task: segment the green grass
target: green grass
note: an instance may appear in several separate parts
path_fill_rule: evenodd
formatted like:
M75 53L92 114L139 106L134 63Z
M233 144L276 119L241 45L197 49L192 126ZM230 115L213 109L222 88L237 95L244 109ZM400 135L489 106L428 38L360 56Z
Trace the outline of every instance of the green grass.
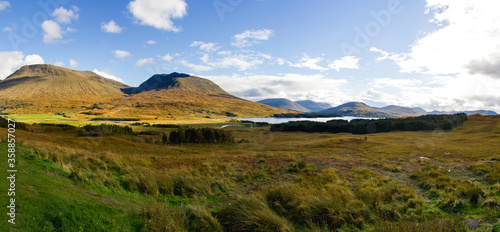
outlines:
M38 159L27 149L20 149L23 151L17 153L16 194L16 215L15 225L6 224L7 219L6 210L0 215L0 231L132 231L140 230L143 223L138 214L132 212L140 208L140 202L149 202L148 198L124 192L118 194L114 193L101 191L87 187L68 178L68 174L51 161ZM5 207L9 200L5 190L0 196L0 201ZM7 183L3 180L0 184L0 189L7 190ZM6 143L0 143L0 150L7 151ZM7 167L6 159L0 159L0 166Z
M63 115L47 114L24 114L22 115L8 115L8 117L13 119L16 120L24 121L33 120L41 120L52 119L67 120L71 120L67 118L62 116Z

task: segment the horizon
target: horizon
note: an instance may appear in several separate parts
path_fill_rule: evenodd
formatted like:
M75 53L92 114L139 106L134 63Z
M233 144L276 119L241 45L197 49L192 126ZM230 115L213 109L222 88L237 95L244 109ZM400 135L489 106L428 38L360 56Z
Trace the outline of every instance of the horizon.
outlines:
M22 66L38 63L54 65L82 71L92 71L102 76L119 81L131 86L138 86L155 74L179 72L209 79L231 94L248 100L257 101L270 98L285 98L293 101L306 100L328 103L335 106L350 102L362 102L375 107L394 105L409 107L420 107L428 111L457 111L490 110L500 113L500 93L494 90L500 88L500 73L496 67L500 64L500 33L500 26L493 23L500 18L495 11L495 1L470 2L466 1L424 0L370 2L365 0L361 3L318 1L313 4L301 1L229 1L218 0L206 2L138 0L122 2L75 1L63 0L41 1L36 4L26 1L0 1L0 61L0 81Z

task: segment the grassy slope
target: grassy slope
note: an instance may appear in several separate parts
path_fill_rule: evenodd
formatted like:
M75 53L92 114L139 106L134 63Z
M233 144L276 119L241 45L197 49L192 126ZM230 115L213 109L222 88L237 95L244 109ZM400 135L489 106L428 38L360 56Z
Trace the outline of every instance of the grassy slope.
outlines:
M141 207L141 203L148 202L149 198L123 192L113 193L107 188L95 189L82 183L78 183L68 178L69 174L49 160L38 159L36 152L21 148L17 154L18 163L17 167L16 198L16 208L17 212L16 225L5 223L8 215L1 213L0 231L122 231L134 231L140 228L142 223L137 213ZM0 194L0 201L4 203L9 201L7 194ZM0 184L2 189L7 189L7 183L3 180ZM0 143L0 150L7 150L6 143ZM6 167L6 159L2 159L0 166Z
M25 187L20 189L20 201L34 204L30 208L44 211L46 216L29 211L25 214L36 219L26 225L47 224L59 210L48 203L51 198L57 199L62 210L72 217L84 217L75 224L90 224L90 218L69 210L88 208L95 212L105 210L110 211L111 216L93 214L106 226L111 221L127 230L143 222L138 217L128 213L128 206L123 202L136 202L134 208L138 208L139 202L148 202L149 196L129 194L122 190L112 194L109 189L121 189L120 183L128 183L128 190L134 192L140 191L174 204L194 202L216 213L231 203L241 211L245 201L252 202L252 207L258 207L278 224L285 227L293 227L300 231L322 231L321 226L308 226L293 219L295 212L306 212L292 205L287 215L282 215L268 203L262 203L260 199L266 196L269 187L283 185L303 207L311 207L320 211L310 211L301 217L322 221L321 206L338 207L342 215L365 215L345 224L336 224L347 230L396 231L411 227L416 231L441 225L456 228L454 221L434 222L434 218L481 218L485 231L493 225L500 214L497 208L488 208L484 203L498 197L495 182L490 180L497 174L500 129L500 117L473 116L462 126L452 131L396 132L367 135L367 141L362 135L311 133L269 133L267 128L251 128L244 126L229 127L237 139L247 139L248 143L229 145L203 145L191 144L163 146L128 142L118 138L77 138L74 131L63 131L59 128L49 129L33 128L37 133L18 132L25 145L40 151L37 160L29 160L27 150L21 161L23 176L27 181L19 186L33 186L35 190ZM434 193L424 186L437 179L426 180L411 178L415 173L424 172L427 167L437 167L439 183L452 191L438 189ZM478 203L469 202L468 194L458 187L482 186ZM342 197L350 203L346 206L332 205L330 200ZM80 168L75 182L65 178L76 168ZM182 180L179 190L169 189L169 183ZM247 220L250 215L233 215L233 220ZM387 190L394 197L378 199L369 196L385 196ZM87 192L89 188L104 198L94 197ZM62 214L58 216L70 225L72 221ZM58 177L47 175L42 170L58 173ZM226 221L220 216L219 221L226 226L232 226ZM130 183L144 183L143 188L135 186ZM336 192L346 192L348 195L330 195ZM115 209L114 205L121 206L124 210ZM38 198L30 198L34 194L40 194ZM357 214L353 214L355 209L360 210ZM93 184L87 184L85 177ZM383 218L392 215L389 220ZM153 217L152 221L161 220Z

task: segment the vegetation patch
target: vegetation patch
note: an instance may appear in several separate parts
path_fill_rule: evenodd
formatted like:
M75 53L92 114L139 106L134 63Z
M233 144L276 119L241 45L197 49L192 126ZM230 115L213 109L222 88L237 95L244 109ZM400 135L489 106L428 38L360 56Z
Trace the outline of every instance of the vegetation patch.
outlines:
M438 129L445 130L449 130L457 127L467 120L467 116L464 112L459 114L451 115L426 115L417 117L413 117L392 119L380 119L376 120L358 119L349 121L343 120L331 120L325 123L320 122L302 121L296 121L271 125L271 131L292 131L315 132L345 133L360 134L366 134L396 131L409 131L430 130L430 131Z

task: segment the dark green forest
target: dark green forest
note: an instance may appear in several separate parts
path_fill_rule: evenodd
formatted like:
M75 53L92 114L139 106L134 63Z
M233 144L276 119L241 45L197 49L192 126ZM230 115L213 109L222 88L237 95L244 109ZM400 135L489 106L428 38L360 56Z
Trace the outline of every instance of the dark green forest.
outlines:
M172 143L233 143L234 139L233 135L229 132L222 129L208 128L192 128L180 127L176 130L171 132L168 140ZM166 141L166 138L162 139Z
M346 133L359 134L366 134L396 131L409 131L432 130L438 129L449 130L457 127L467 120L467 116L464 112L459 114L449 115L427 115L416 117L371 120L367 119L357 119L349 121L345 120L331 120L325 123L321 122L301 121L297 121L271 125L271 131L291 131L314 132Z

